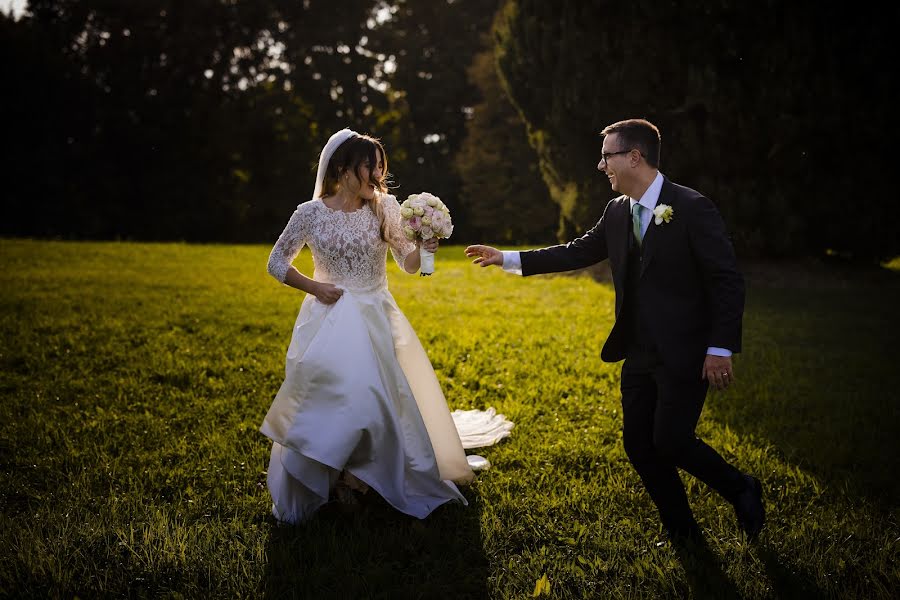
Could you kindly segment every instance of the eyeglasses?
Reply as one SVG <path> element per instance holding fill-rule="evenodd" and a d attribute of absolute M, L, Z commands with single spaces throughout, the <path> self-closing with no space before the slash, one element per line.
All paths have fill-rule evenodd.
<path fill-rule="evenodd" d="M 633 149 L 618 151 L 614 152 L 602 153 L 600 162 L 607 162 L 610 157 L 621 154 L 625 154 L 630 153 Z M 638 151 L 641 156 L 644 156 L 642 152 Z"/>

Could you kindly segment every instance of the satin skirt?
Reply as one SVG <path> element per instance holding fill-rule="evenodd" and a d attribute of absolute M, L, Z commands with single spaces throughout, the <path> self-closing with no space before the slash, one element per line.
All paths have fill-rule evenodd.
<path fill-rule="evenodd" d="M 328 501 L 330 491 L 343 469 L 372 488 L 397 510 L 422 519 L 448 500 L 467 504 L 455 483 L 468 483 L 473 477 L 458 432 L 426 352 L 386 286 L 370 290 L 345 290 L 338 302 L 327 306 L 309 294 L 302 303 L 287 354 L 285 378 L 260 429 L 273 443 L 267 481 L 273 501 L 273 512 L 280 521 L 301 522 Z"/>

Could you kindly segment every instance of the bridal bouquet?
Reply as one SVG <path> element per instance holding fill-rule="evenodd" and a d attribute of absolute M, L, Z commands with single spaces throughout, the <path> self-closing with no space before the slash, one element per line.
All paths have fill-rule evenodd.
<path fill-rule="evenodd" d="M 418 239 L 424 241 L 433 238 L 444 239 L 449 238 L 453 231 L 453 227 L 449 211 L 445 204 L 437 197 L 427 192 L 412 194 L 401 204 L 401 223 L 405 235 L 410 241 Z M 434 271 L 434 254 L 421 247 L 420 252 L 421 263 L 420 270 L 421 275 L 431 275 Z"/>

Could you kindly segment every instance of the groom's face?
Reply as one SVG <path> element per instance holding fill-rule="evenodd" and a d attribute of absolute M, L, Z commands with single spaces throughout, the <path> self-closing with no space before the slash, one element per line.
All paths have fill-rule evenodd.
<path fill-rule="evenodd" d="M 628 167 L 629 157 L 627 153 L 621 153 L 628 148 L 622 148 L 623 143 L 619 139 L 619 134 L 615 133 L 610 133 L 603 140 L 601 160 L 598 164 L 598 169 L 602 172 L 607 175 L 610 184 L 613 191 L 620 193 L 625 193 L 622 188 L 627 185 L 627 179 L 629 175 Z"/>

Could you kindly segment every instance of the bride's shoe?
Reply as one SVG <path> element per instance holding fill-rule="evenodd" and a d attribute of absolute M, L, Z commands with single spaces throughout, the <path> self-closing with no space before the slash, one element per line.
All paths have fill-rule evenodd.
<path fill-rule="evenodd" d="M 278 526 L 287 526 L 293 524 L 288 521 L 283 519 L 277 508 L 273 502 L 271 511 L 274 518 Z"/>
<path fill-rule="evenodd" d="M 335 486 L 333 492 L 334 492 L 335 500 L 342 505 L 351 506 L 358 504 L 358 500 L 355 496 L 354 492 L 346 483 L 339 481 Z"/>

